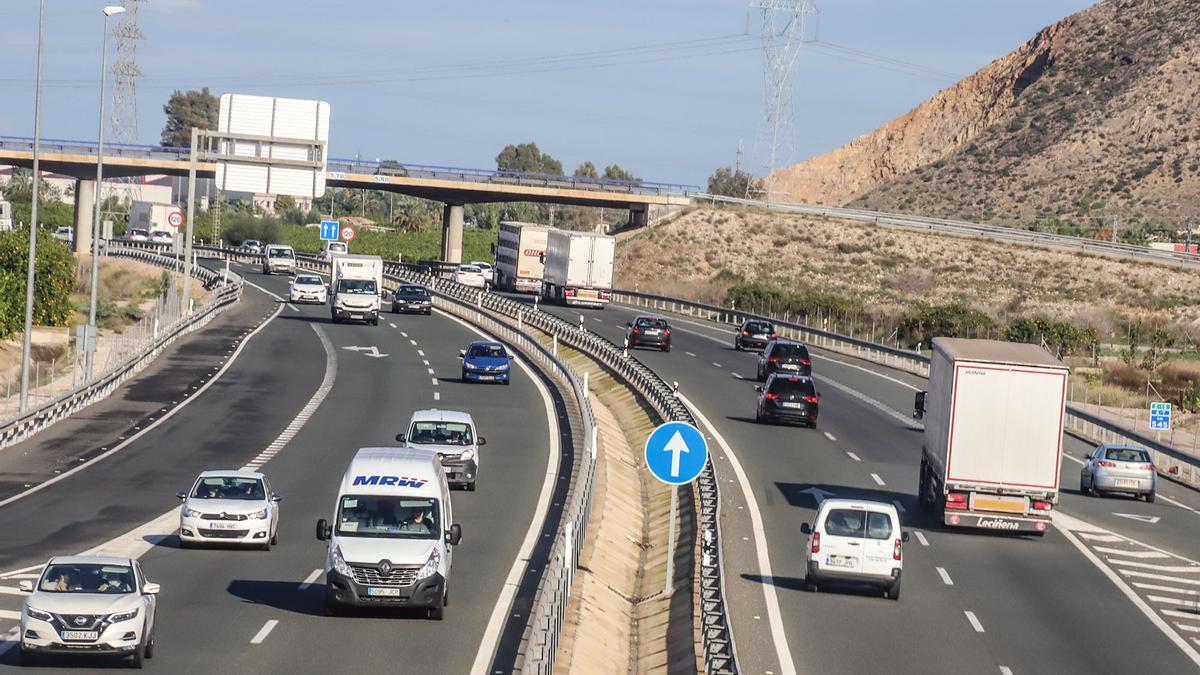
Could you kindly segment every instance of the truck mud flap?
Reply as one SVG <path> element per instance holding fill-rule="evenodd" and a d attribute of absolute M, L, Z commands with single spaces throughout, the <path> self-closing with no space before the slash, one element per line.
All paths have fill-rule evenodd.
<path fill-rule="evenodd" d="M 966 527 L 1006 532 L 1015 532 L 1041 534 L 1048 529 L 1050 521 L 1045 519 L 1037 519 L 1019 518 L 1003 515 L 968 513 L 958 513 L 951 511 L 946 511 L 944 518 L 944 524 L 951 527 Z"/>

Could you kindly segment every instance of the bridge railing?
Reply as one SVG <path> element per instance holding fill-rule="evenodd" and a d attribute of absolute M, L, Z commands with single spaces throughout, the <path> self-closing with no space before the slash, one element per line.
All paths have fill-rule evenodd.
<path fill-rule="evenodd" d="M 151 145 L 111 143 L 105 142 L 105 156 L 120 156 L 163 159 L 179 161 L 187 161 L 190 156 L 190 148 L 185 148 Z M 41 138 L 40 143 L 40 152 L 97 155 L 98 144 L 94 142 L 74 140 Z M 28 137 L 0 136 L 0 150 L 12 150 L 33 151 L 34 138 Z"/>
<path fill-rule="evenodd" d="M 770 315 L 742 311 L 735 308 L 711 305 L 674 297 L 624 290 L 613 290 L 613 302 L 701 319 L 733 328 L 750 319 L 767 320 L 774 324 L 781 336 L 834 352 L 858 358 L 923 377 L 928 377 L 930 357 L 926 354 L 876 343 L 816 328 Z M 1074 434 L 1097 442 L 1128 443 L 1144 447 L 1149 451 L 1160 474 L 1200 489 L 1200 458 L 1189 452 L 1099 416 L 1069 403 L 1066 407 L 1065 429 Z M 731 330 L 729 337 L 731 345 L 735 334 Z"/>

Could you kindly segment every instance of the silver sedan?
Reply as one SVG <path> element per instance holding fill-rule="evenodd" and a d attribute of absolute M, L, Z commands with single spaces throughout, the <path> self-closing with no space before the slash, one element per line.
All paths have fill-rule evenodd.
<path fill-rule="evenodd" d="M 1080 483 L 1080 493 L 1098 495 L 1109 492 L 1129 493 L 1137 496 L 1141 496 L 1149 503 L 1155 501 L 1157 477 L 1156 471 L 1149 454 L 1145 449 L 1130 445 L 1112 445 L 1107 444 L 1098 446 L 1093 452 L 1084 456 L 1085 461 L 1081 470 Z"/>

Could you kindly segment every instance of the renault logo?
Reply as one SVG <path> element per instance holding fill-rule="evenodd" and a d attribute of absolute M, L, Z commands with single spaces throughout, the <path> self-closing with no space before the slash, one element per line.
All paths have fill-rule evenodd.
<path fill-rule="evenodd" d="M 389 575 L 392 569 L 392 564 L 386 559 L 379 562 L 378 569 L 381 575 L 385 576 Z"/>
<path fill-rule="evenodd" d="M 74 624 L 78 626 L 83 626 L 88 623 L 88 618 L 85 616 L 76 616 L 73 620 Z"/>

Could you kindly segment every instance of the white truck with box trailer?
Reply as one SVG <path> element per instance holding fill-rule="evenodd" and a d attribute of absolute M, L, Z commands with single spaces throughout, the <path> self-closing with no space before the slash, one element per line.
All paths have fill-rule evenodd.
<path fill-rule="evenodd" d="M 383 261 L 380 256 L 368 255 L 337 254 L 333 256 L 330 290 L 328 294 L 331 310 L 332 322 L 338 323 L 344 320 L 356 320 L 378 326 L 382 288 Z"/>
<path fill-rule="evenodd" d="M 167 232 L 173 237 L 178 233 L 178 229 L 170 224 L 169 219 L 173 213 L 178 214 L 179 223 L 183 223 L 184 213 L 177 204 L 142 201 L 132 201 L 130 208 L 128 223 L 128 228 L 144 230 L 149 233 L 158 232 Z"/>
<path fill-rule="evenodd" d="M 542 294 L 548 300 L 567 305 L 581 305 L 603 308 L 611 300 L 615 238 L 604 234 L 551 229 L 548 233 L 544 263 L 543 286 Z"/>
<path fill-rule="evenodd" d="M 937 338 L 933 339 L 928 392 L 916 393 L 914 416 L 925 421 L 925 434 L 918 489 L 918 502 L 946 526 L 967 527 L 1043 535 L 1058 499 L 1060 461 L 1069 368 L 1038 345 L 986 340 Z"/>
<path fill-rule="evenodd" d="M 543 259 L 547 244 L 547 239 L 550 228 L 546 226 L 512 221 L 502 221 L 499 225 L 499 231 L 495 257 L 496 285 L 505 290 L 518 292 L 541 293 L 544 271 Z"/>

